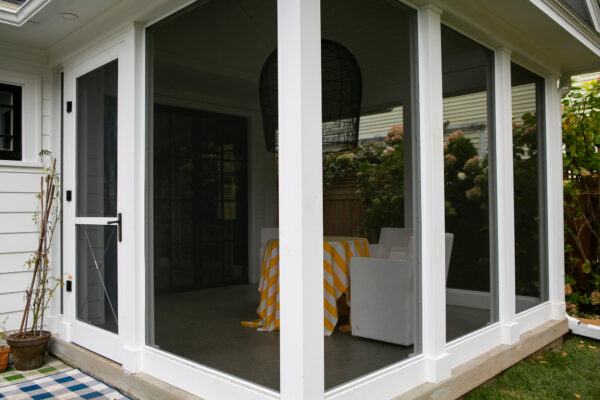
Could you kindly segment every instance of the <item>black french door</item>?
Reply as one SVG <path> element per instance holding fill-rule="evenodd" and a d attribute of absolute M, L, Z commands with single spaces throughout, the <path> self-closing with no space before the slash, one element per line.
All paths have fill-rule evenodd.
<path fill-rule="evenodd" d="M 155 104 L 153 146 L 153 210 L 154 278 L 156 295 L 243 283 L 248 282 L 248 211 L 247 188 L 247 148 L 248 120 L 243 117 Z"/>

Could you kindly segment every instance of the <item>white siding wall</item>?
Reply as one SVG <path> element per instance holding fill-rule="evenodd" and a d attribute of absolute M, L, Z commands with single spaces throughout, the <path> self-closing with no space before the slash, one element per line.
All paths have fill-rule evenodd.
<path fill-rule="evenodd" d="M 458 125 L 487 123 L 487 111 L 486 94 L 482 92 L 471 94 L 446 98 L 443 100 L 444 120 L 449 122 L 449 126 L 453 127 Z M 390 127 L 394 125 L 402 125 L 403 121 L 402 107 L 396 107 L 386 112 L 361 116 L 360 123 L 360 139 L 370 139 L 378 137 L 385 137 Z M 534 89 L 530 84 L 513 89 L 513 104 L 515 108 L 515 116 L 520 116 L 535 109 L 535 101 L 530 94 Z M 477 146 L 479 142 L 479 132 L 472 133 L 464 132 L 474 143 Z M 586 75 L 588 81 L 594 77 Z"/>
<path fill-rule="evenodd" d="M 0 161 L 0 323 L 8 316 L 7 329 L 15 329 L 19 326 L 24 300 L 24 293 L 31 279 L 31 272 L 24 268 L 24 264 L 36 246 L 37 230 L 31 215 L 35 211 L 37 202 L 35 195 L 39 187 L 41 169 L 30 162 L 15 162 L 9 163 Z M 53 143 L 57 142 L 52 136 L 52 107 L 53 103 L 52 82 L 52 75 L 46 65 L 46 57 L 41 51 L 16 47 L 12 45 L 0 45 L 0 81 L 9 73 L 24 74 L 41 79 L 41 114 L 35 110 L 23 109 L 23 119 L 41 119 L 41 129 L 34 132 L 23 132 L 23 135 L 40 135 L 36 138 L 41 138 L 41 148 L 53 150 Z M 23 146 L 27 146 L 26 139 Z"/>

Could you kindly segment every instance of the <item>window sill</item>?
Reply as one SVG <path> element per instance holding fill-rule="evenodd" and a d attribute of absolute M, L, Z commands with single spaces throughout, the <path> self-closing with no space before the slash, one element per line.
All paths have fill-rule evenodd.
<path fill-rule="evenodd" d="M 4 169 L 4 167 L 8 167 L 8 169 L 13 170 L 15 168 L 38 169 L 43 168 L 43 163 L 36 161 L 22 161 L 4 160 L 0 160 L 0 169 Z"/>

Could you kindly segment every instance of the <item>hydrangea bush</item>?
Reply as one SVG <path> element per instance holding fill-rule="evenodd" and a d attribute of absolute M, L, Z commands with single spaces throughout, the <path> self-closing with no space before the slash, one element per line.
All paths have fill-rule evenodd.
<path fill-rule="evenodd" d="M 446 210 L 445 226 L 447 232 L 452 232 L 455 236 L 448 279 L 448 287 L 485 291 L 489 290 L 489 235 L 488 180 L 487 157 L 481 158 L 471 140 L 464 136 L 462 131 L 458 130 L 448 135 L 444 148 L 445 206 Z"/>
<path fill-rule="evenodd" d="M 376 240 L 380 227 L 404 227 L 404 174 L 403 151 L 403 127 L 394 125 L 389 131 L 387 137 L 382 141 L 363 143 L 353 150 L 343 153 L 331 153 L 324 155 L 323 162 L 325 186 L 329 186 L 340 180 L 347 179 L 355 180 L 357 188 L 356 193 L 359 198 L 365 214 L 359 229 L 360 234 L 372 240 Z"/>
<path fill-rule="evenodd" d="M 599 149 L 600 143 L 600 82 L 594 79 L 579 86 L 573 86 L 571 92 L 563 98 L 563 161 L 565 176 L 564 182 L 565 244 L 565 292 L 568 312 L 573 315 L 596 319 L 600 319 L 600 157 Z"/>

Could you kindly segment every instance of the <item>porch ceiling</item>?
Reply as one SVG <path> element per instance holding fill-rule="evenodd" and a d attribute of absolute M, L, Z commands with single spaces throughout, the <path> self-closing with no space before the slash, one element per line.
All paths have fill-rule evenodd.
<path fill-rule="evenodd" d="M 189 10 L 176 17 L 176 23 L 158 23 L 153 31 L 157 34 L 154 41 L 155 71 L 158 86 L 162 86 L 163 93 L 176 87 L 186 91 L 221 92 L 235 91 L 247 98 L 255 98 L 258 105 L 258 81 L 263 64 L 268 56 L 277 47 L 276 0 L 220 0 L 205 3 Z M 409 83 L 405 78 L 409 76 L 407 57 L 410 52 L 406 39 L 409 21 L 405 7 L 400 8 L 397 13 L 384 1 L 344 0 L 323 0 L 322 15 L 322 36 L 342 44 L 355 56 L 361 68 L 364 86 L 373 89 L 363 93 L 363 111 L 376 111 L 380 108 L 402 104 L 401 93 L 408 93 Z M 211 89 L 218 87 L 222 90 Z"/>

